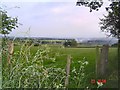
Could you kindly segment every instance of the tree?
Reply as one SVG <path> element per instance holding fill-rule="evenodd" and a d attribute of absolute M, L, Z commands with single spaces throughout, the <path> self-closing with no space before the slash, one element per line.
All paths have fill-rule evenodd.
<path fill-rule="evenodd" d="M 106 16 L 104 15 L 105 18 L 104 19 L 100 19 L 101 23 L 100 21 L 101 26 L 101 30 L 105 32 L 109 32 L 110 34 L 111 35 L 118 38 L 118 56 L 120 56 L 120 24 L 119 26 L 120 22 L 120 0 L 117 2 L 111 2 L 111 4 L 107 7 L 106 8 L 107 13 L 108 11 L 108 15 Z M 92 2 L 85 2 L 79 1 L 75 4 L 78 6 L 82 6 L 83 5 L 90 8 L 90 12 L 92 12 L 92 10 L 94 10 L 98 11 L 99 9 L 103 4 L 103 2 L 102 1 L 98 2 L 90 1 Z M 119 57 L 118 59 L 120 59 Z"/>
<path fill-rule="evenodd" d="M 120 25 L 119 27 L 120 19 L 120 1 L 118 2 L 113 2 L 107 7 L 106 8 L 107 13 L 108 11 L 108 16 L 105 16 L 104 14 L 105 19 L 99 19 L 101 20 L 100 24 L 102 25 L 101 28 L 102 31 L 106 32 L 110 32 L 112 36 L 117 37 L 119 40 L 119 44 L 120 42 Z M 94 10 L 98 11 L 101 6 L 103 5 L 103 2 L 102 1 L 98 2 L 93 1 L 89 2 L 83 2 L 79 1 L 75 4 L 78 6 L 82 6 L 83 5 L 90 8 L 90 12 L 92 12 L 92 10 Z"/>
<path fill-rule="evenodd" d="M 11 18 L 13 17 L 8 16 L 7 11 L 2 9 L 0 6 L 0 34 L 4 35 L 4 37 L 2 41 L 3 41 L 2 44 L 2 48 L 5 49 L 7 45 L 7 41 L 6 43 L 7 40 L 7 37 L 6 36 L 14 29 L 18 27 L 18 21 L 17 17 Z"/>
<path fill-rule="evenodd" d="M 67 47 L 76 47 L 77 45 L 77 41 L 74 39 L 70 40 L 68 40 L 64 42 L 64 46 Z"/>
<path fill-rule="evenodd" d="M 107 10 L 108 14 L 106 17 L 105 14 L 103 19 L 100 19 L 101 23 L 100 21 L 101 29 L 101 30 L 105 32 L 109 32 L 111 34 L 109 36 L 113 35 L 111 36 L 115 37 L 119 39 L 120 37 L 120 33 L 119 35 L 120 31 L 120 29 L 119 22 L 120 24 L 119 17 L 119 2 L 113 2 L 108 6 L 110 7 L 106 7 L 106 12 Z"/>
<path fill-rule="evenodd" d="M 100 27 L 103 32 L 107 32 L 111 34 L 109 36 L 113 35 L 111 36 L 118 38 L 118 63 L 120 63 L 120 56 L 119 58 L 120 54 L 120 24 L 119 26 L 120 22 L 120 0 L 117 2 L 111 2 L 111 4 L 109 4 L 109 6 L 105 8 L 108 13 L 108 14 L 106 17 L 105 14 L 103 19 L 100 19 L 100 23 L 101 27 Z M 102 6 L 103 2 L 102 1 L 100 2 L 93 2 L 95 1 L 89 2 L 85 2 L 79 1 L 75 4 L 78 6 L 82 6 L 83 5 L 90 8 L 90 12 L 92 12 L 92 10 L 94 10 L 98 11 L 101 6 Z M 118 71 L 119 72 L 120 74 L 120 71 Z M 118 66 L 119 68 L 119 65 Z"/>
<path fill-rule="evenodd" d="M 94 10 L 98 11 L 99 9 L 103 4 L 103 2 L 101 1 L 97 2 L 93 1 L 89 2 L 82 0 L 84 1 L 80 0 L 82 1 L 77 0 L 79 1 L 76 3 L 76 6 L 80 6 L 84 5 L 85 7 L 89 7 L 90 8 L 90 12 L 92 12 L 92 10 Z"/>
<path fill-rule="evenodd" d="M 13 18 L 7 15 L 7 11 L 1 10 L 0 11 L 1 17 L 2 17 L 0 21 L 1 22 L 3 23 L 0 25 L 0 34 L 3 34 L 4 36 L 8 35 L 11 31 L 17 27 L 18 27 L 18 20 L 15 16 L 15 18 Z"/>
<path fill-rule="evenodd" d="M 7 35 L 14 29 L 18 27 L 18 21 L 17 17 L 13 18 L 9 16 L 8 15 L 7 11 L 2 9 L 0 6 L 0 34 L 4 35 L 4 38 L 2 38 L 2 62 L 3 60 L 2 64 L 3 68 L 6 64 L 6 62 L 9 58 L 10 61 L 10 57 L 9 57 L 10 55 L 9 50 L 10 52 L 9 48 L 10 49 L 9 45 L 10 46 Z M 11 43 L 12 45 L 14 44 L 12 43 Z"/>

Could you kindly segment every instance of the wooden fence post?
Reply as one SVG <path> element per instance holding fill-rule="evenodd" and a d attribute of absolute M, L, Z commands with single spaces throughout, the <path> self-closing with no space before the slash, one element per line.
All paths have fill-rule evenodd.
<path fill-rule="evenodd" d="M 99 55 L 100 57 L 99 52 L 99 46 L 96 46 L 96 78 L 98 76 L 100 69 L 99 71 L 100 65 L 99 66 L 100 61 L 100 59 Z"/>
<path fill-rule="evenodd" d="M 69 55 L 68 54 L 67 58 L 66 71 L 66 72 L 65 85 L 65 87 L 67 87 L 69 83 L 69 78 L 70 70 L 71 60 L 71 56 Z"/>
<path fill-rule="evenodd" d="M 100 65 L 101 66 L 100 71 L 102 73 L 99 73 L 103 76 L 107 75 L 106 74 L 107 69 L 106 71 L 108 64 L 107 66 L 108 62 L 108 54 L 109 46 L 107 45 L 103 45 L 102 50 L 101 48 L 100 60 L 101 60 Z"/>
<path fill-rule="evenodd" d="M 108 57 L 109 45 L 103 45 L 100 51 L 100 52 L 99 54 L 99 49 L 100 48 L 96 47 L 96 73 L 97 77 L 101 78 L 99 77 L 105 77 L 106 75 L 108 64 Z"/>

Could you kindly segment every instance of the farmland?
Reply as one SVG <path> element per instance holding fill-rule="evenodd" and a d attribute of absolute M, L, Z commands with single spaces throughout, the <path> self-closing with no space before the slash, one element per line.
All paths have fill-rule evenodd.
<path fill-rule="evenodd" d="M 68 88 L 86 88 L 84 87 L 96 88 L 97 86 L 97 84 L 91 84 L 91 79 L 97 79 L 95 69 L 96 71 L 95 65 L 96 67 L 96 48 L 94 47 L 90 47 L 84 48 L 86 47 L 77 48 L 69 47 L 65 47 L 61 45 L 50 44 L 38 45 L 38 46 L 22 44 L 19 43 L 19 45 L 15 45 L 14 49 L 14 53 L 11 59 L 11 64 L 9 70 L 4 64 L 3 69 L 5 71 L 9 71 L 3 73 L 3 87 L 18 87 L 16 88 L 23 87 L 32 87 L 52 88 L 50 87 L 57 88 L 64 88 L 65 72 L 67 62 L 67 58 L 69 54 L 72 58 L 71 61 L 71 65 L 69 83 Z M 117 87 L 117 67 L 118 69 L 117 60 L 117 48 L 110 47 L 109 50 L 109 63 L 107 73 L 108 77 L 106 78 L 107 82 L 103 87 L 108 87 L 113 88 Z M 84 64 L 87 62 L 88 62 L 88 64 Z M 114 80 L 114 84 L 112 83 Z M 42 82 L 44 83 L 39 83 Z"/>
<path fill-rule="evenodd" d="M 96 86 L 91 84 L 90 81 L 91 79 L 95 79 L 96 75 L 95 71 L 96 55 L 96 49 L 94 48 L 60 48 L 60 46 L 58 45 L 49 45 L 47 46 L 51 49 L 49 49 L 51 53 L 49 53 L 50 57 L 54 57 L 55 58 L 54 62 L 53 60 L 45 60 L 44 62 L 44 66 L 49 67 L 54 67 L 52 66 L 59 68 L 65 69 L 67 61 L 67 56 L 70 55 L 71 55 L 72 59 L 71 70 L 71 72 L 74 67 L 79 68 L 79 64 L 78 61 L 83 61 L 84 58 L 87 62 L 88 61 L 89 64 L 85 67 L 85 74 L 88 75 L 86 79 L 84 81 L 88 86 L 90 85 L 92 87 L 96 87 Z M 116 72 L 117 68 L 117 48 L 110 48 L 109 51 L 109 68 L 108 73 L 107 71 L 108 76 L 112 75 L 113 72 Z M 31 51 L 33 54 L 40 48 L 42 47 L 37 47 L 33 46 L 32 48 L 31 46 Z M 108 83 L 104 86 L 107 87 L 111 84 L 113 85 L 110 87 L 117 87 L 116 85 L 117 81 L 115 84 L 115 85 L 108 81 L 110 80 L 108 80 L 109 76 L 108 79 L 107 77 Z M 77 87 L 71 79 L 70 86 L 71 87 Z M 15 51 L 19 51 L 20 47 L 18 46 L 16 46 L 15 49 Z"/>

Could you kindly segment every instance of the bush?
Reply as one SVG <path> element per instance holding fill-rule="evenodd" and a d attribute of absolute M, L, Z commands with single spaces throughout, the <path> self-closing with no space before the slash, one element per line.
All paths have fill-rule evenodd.
<path fill-rule="evenodd" d="M 118 43 L 116 43 L 111 46 L 113 47 L 117 47 L 118 45 Z"/>
<path fill-rule="evenodd" d="M 35 43 L 34 46 L 39 46 L 39 43 Z"/>
<path fill-rule="evenodd" d="M 69 40 L 65 41 L 63 45 L 66 47 L 77 47 L 77 41 L 73 39 L 74 40 Z"/>

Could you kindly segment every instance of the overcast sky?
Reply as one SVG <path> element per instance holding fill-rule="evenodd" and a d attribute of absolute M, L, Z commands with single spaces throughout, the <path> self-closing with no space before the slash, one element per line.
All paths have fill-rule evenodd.
<path fill-rule="evenodd" d="M 11 2 L 5 2 L 5 0 L 3 4 L 2 2 L 3 8 L 5 4 L 7 6 L 6 9 L 8 12 L 9 16 L 16 17 L 17 15 L 19 22 L 20 23 L 24 25 L 20 25 L 18 29 L 14 30 L 10 33 L 10 36 L 19 36 L 44 37 L 56 37 L 60 38 L 64 37 L 77 38 L 81 38 L 88 37 L 86 38 L 93 37 L 106 37 L 105 33 L 101 32 L 100 29 L 99 25 L 98 23 L 100 22 L 99 18 L 103 18 L 103 14 L 107 14 L 106 13 L 104 6 L 108 5 L 107 4 L 107 2 L 103 3 L 106 4 L 102 6 L 99 11 L 94 11 L 91 13 L 89 12 L 89 8 L 85 7 L 76 6 L 76 1 L 78 0 L 67 0 L 63 2 L 64 1 L 56 0 L 58 1 L 52 0 L 46 0 L 42 1 L 35 0 L 31 1 L 27 0 L 26 2 L 21 0 L 21 2 L 14 1 L 14 0 Z M 19 8 L 12 8 L 16 6 L 21 7 Z"/>

